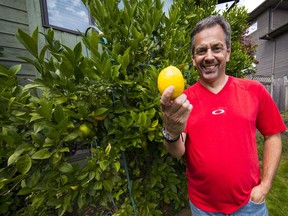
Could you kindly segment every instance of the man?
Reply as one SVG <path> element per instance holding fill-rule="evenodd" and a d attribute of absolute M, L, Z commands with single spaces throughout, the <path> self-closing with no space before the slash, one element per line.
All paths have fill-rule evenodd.
<path fill-rule="evenodd" d="M 193 216 L 211 215 L 260 216 L 268 215 L 265 199 L 271 187 L 280 159 L 282 147 L 280 132 L 287 130 L 273 100 L 263 85 L 256 81 L 235 78 L 225 74 L 226 64 L 229 60 L 231 51 L 231 36 L 229 23 L 221 16 L 210 16 L 198 23 L 191 33 L 192 61 L 199 74 L 199 82 L 185 90 L 183 94 L 173 100 L 169 99 L 174 91 L 173 86 L 168 87 L 164 92 L 161 98 L 161 104 L 164 120 L 163 131 L 164 145 L 172 156 L 179 158 L 185 155 L 186 161 L 188 184 L 188 195 Z M 257 151 L 256 134 L 257 128 L 264 137 L 262 176 L 261 177 Z"/>

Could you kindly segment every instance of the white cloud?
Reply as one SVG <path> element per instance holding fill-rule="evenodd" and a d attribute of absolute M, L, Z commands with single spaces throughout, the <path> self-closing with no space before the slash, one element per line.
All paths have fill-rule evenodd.
<path fill-rule="evenodd" d="M 251 12 L 252 11 L 264 1 L 264 0 L 240 0 L 238 4 L 240 6 L 245 6 L 247 8 L 248 12 Z"/>

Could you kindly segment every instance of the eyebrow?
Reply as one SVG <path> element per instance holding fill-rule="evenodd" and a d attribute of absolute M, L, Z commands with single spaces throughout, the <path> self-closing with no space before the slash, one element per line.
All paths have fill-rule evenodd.
<path fill-rule="evenodd" d="M 211 46 L 212 47 L 219 46 L 224 47 L 224 44 L 220 42 L 217 42 L 213 43 L 212 41 Z M 196 46 L 196 50 L 200 48 L 201 50 L 201 48 L 205 48 L 209 46 L 206 44 L 203 44 L 199 45 L 197 48 Z"/>

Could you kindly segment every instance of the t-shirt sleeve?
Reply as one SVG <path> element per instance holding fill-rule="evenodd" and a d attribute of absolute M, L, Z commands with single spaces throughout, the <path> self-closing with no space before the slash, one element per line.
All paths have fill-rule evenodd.
<path fill-rule="evenodd" d="M 258 95 L 259 97 L 259 111 L 258 113 L 256 125 L 258 130 L 260 131 L 262 135 L 266 136 L 276 134 L 282 132 L 286 130 L 286 127 L 283 120 L 278 108 L 275 103 L 273 99 L 269 93 L 263 85 L 259 83 Z"/>

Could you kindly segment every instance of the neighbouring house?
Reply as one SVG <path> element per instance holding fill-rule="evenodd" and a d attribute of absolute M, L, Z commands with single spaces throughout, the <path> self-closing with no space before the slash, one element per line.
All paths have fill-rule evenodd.
<path fill-rule="evenodd" d="M 278 107 L 282 111 L 287 110 L 288 106 L 288 83 L 287 79 L 288 73 L 288 0 L 265 0 L 265 1 L 251 12 L 250 12 L 248 20 L 251 24 L 249 32 L 257 46 L 256 53 L 256 58 L 259 63 L 256 66 L 256 74 L 254 74 L 252 78 L 258 80 L 266 85 L 270 83 L 269 89 Z"/>
<path fill-rule="evenodd" d="M 49 0 L 0 0 L 0 64 L 9 67 L 18 64 L 22 64 L 22 69 L 18 75 L 20 82 L 24 84 L 30 81 L 28 80 L 37 77 L 37 73 L 33 66 L 30 65 L 18 58 L 18 56 L 29 56 L 29 54 L 19 41 L 15 38 L 18 28 L 30 35 L 38 27 L 39 32 L 46 33 L 51 26 L 54 29 L 55 37 L 67 46 L 72 48 L 82 40 L 78 31 L 84 32 L 91 25 L 91 21 L 89 13 L 87 9 L 83 4 L 81 0 L 66 1 L 62 0 L 53 1 Z M 45 43 L 44 35 L 39 34 L 39 47 L 43 47 Z"/>

